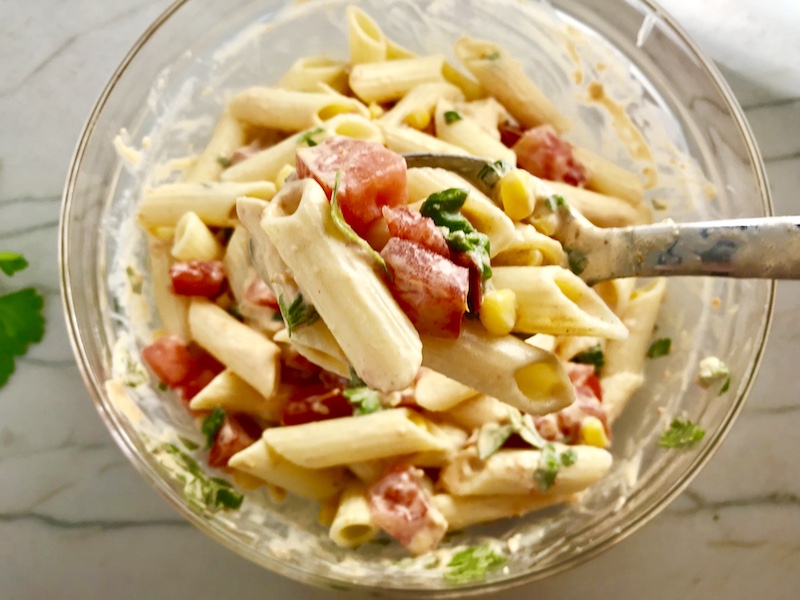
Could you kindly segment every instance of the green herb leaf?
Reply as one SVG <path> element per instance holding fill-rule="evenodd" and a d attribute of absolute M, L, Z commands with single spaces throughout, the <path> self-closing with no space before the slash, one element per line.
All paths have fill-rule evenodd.
<path fill-rule="evenodd" d="M 318 135 L 324 132 L 326 130 L 322 127 L 317 127 L 317 128 L 310 130 L 306 132 L 298 138 L 297 143 L 298 147 L 300 145 L 305 144 L 309 147 L 313 147 L 319 144 L 314 140 L 314 136 Z"/>
<path fill-rule="evenodd" d="M 127 265 L 125 271 L 129 281 L 131 288 L 132 293 L 137 294 L 141 294 L 143 285 L 143 277 L 141 273 L 135 269 L 132 265 Z"/>
<path fill-rule="evenodd" d="M 192 440 L 178 435 L 179 442 L 180 441 L 186 449 L 190 451 L 194 451 L 200 448 L 200 445 Z"/>
<path fill-rule="evenodd" d="M 561 464 L 566 467 L 573 465 L 577 459 L 577 454 L 573 449 L 569 449 L 560 454 L 560 458 Z"/>
<path fill-rule="evenodd" d="M 217 406 L 208 416 L 206 416 L 202 424 L 201 430 L 206 439 L 206 448 L 210 448 L 213 446 L 217 433 L 223 424 L 226 417 L 226 413 L 221 407 Z"/>
<path fill-rule="evenodd" d="M 493 163 L 485 165 L 478 174 L 478 177 L 488 188 L 493 189 L 501 178 L 513 168 L 513 166 L 501 160 L 498 160 Z"/>
<path fill-rule="evenodd" d="M 23 270 L 28 267 L 29 264 L 22 254 L 4 251 L 0 251 L 0 269 L 7 275 L 12 277 L 15 273 Z"/>
<path fill-rule="evenodd" d="M 514 430 L 523 440 L 534 448 L 541 449 L 547 445 L 547 441 L 543 439 L 536 428 L 532 416 L 527 414 L 523 415 L 517 408 L 508 407 L 510 423 Z"/>
<path fill-rule="evenodd" d="M 280 294 L 278 301 L 281 315 L 285 323 L 290 337 L 297 328 L 312 324 L 318 320 L 319 316 L 314 307 L 305 304 L 302 294 L 298 294 L 291 304 L 287 305 L 282 294 Z"/>
<path fill-rule="evenodd" d="M 588 257 L 586 253 L 580 250 L 575 249 L 565 248 L 565 251 L 567 255 L 568 263 L 570 269 L 574 274 L 579 275 L 585 271 L 588 263 Z"/>
<path fill-rule="evenodd" d="M 507 559 L 490 548 L 488 544 L 471 547 L 455 553 L 447 565 L 448 569 L 444 575 L 445 579 L 453 583 L 462 583 L 484 579 L 489 571 L 495 570 L 506 564 Z"/>
<path fill-rule="evenodd" d="M 149 380 L 147 372 L 144 368 L 141 363 L 131 357 L 130 353 L 124 352 L 124 369 L 125 367 L 124 384 L 127 387 L 134 388 L 146 384 Z"/>
<path fill-rule="evenodd" d="M 698 427 L 688 420 L 674 419 L 671 423 L 669 429 L 661 435 L 658 441 L 658 446 L 663 448 L 676 449 L 688 449 L 704 438 L 705 431 Z"/>
<path fill-rule="evenodd" d="M 557 452 L 555 448 L 552 444 L 547 444 L 541 451 L 541 455 L 537 467 L 534 472 L 534 479 L 538 487 L 542 491 L 546 491 L 550 489 L 555 481 L 557 475 L 560 468 L 560 460 Z"/>
<path fill-rule="evenodd" d="M 458 112 L 453 110 L 454 111 L 446 111 L 444 114 L 444 119 L 446 124 L 449 125 L 453 123 L 464 119 Z"/>
<path fill-rule="evenodd" d="M 483 56 L 484 59 L 493 61 L 501 58 L 501 56 L 500 52 L 495 50 L 495 51 L 489 53 Z"/>
<path fill-rule="evenodd" d="M 589 364 L 594 366 L 596 375 L 604 365 L 604 354 L 601 345 L 598 343 L 593 347 L 574 356 L 570 361 L 581 364 Z"/>
<path fill-rule="evenodd" d="M 371 247 L 368 242 L 360 237 L 344 219 L 338 199 L 338 193 L 341 171 L 337 171 L 330 202 L 332 219 L 335 225 L 346 238 L 357 244 L 367 252 L 381 267 L 391 280 L 392 275 L 387 265 L 382 256 Z"/>
<path fill-rule="evenodd" d="M 42 314 L 44 299 L 34 288 L 27 288 L 22 290 L 0 296 L 0 388 L 6 383 L 15 369 L 15 357 L 23 356 L 27 351 L 30 345 L 40 342 L 43 337 L 45 320 Z M 6 262 L 3 271 L 7 273 L 20 270 L 19 263 L 16 258 Z"/>
<path fill-rule="evenodd" d="M 652 343 L 647 352 L 647 358 L 657 358 L 665 356 L 670 353 L 671 343 L 671 338 L 660 338 Z"/>
<path fill-rule="evenodd" d="M 508 439 L 515 431 L 514 426 L 510 424 L 502 425 L 495 423 L 487 423 L 481 427 L 478 435 L 477 444 L 478 457 L 482 460 L 486 460 L 500 449 Z"/>
<path fill-rule="evenodd" d="M 731 378 L 727 377 L 721 388 L 720 387 L 719 395 L 721 395 L 729 391 L 731 383 Z"/>
<path fill-rule="evenodd" d="M 342 393 L 355 408 L 354 415 L 364 415 L 373 413 L 382 410 L 383 408 L 379 392 L 365 386 L 361 387 L 346 388 Z"/>
<path fill-rule="evenodd" d="M 220 165 L 225 169 L 229 168 L 232 164 L 231 158 L 224 156 L 221 155 L 217 157 L 217 161 L 219 165 Z"/>

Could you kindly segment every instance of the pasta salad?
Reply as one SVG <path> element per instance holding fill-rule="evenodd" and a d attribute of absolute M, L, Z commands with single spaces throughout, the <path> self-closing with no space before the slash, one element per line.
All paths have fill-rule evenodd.
<path fill-rule="evenodd" d="M 300 58 L 276 85 L 246 88 L 229 99 L 206 146 L 181 181 L 145 190 L 137 221 L 147 231 L 154 293 L 163 329 L 141 353 L 150 370 L 196 415 L 208 444 L 207 464 L 228 471 L 241 489 L 267 488 L 276 502 L 290 494 L 320 502 L 320 517 L 335 544 L 354 549 L 384 531 L 415 556 L 435 550 L 448 531 L 519 515 L 556 504 L 573 502 L 611 469 L 611 425 L 643 381 L 644 364 L 666 283 L 614 280 L 591 287 L 576 275 L 575 258 L 553 238 L 559 204 L 567 202 L 597 226 L 614 226 L 648 222 L 642 178 L 561 137 L 571 124 L 501 46 L 464 36 L 454 47 L 463 72 L 441 56 L 418 56 L 389 40 L 369 16 L 356 7 L 348 7 L 349 62 L 316 56 Z M 487 158 L 497 182 L 488 195 L 454 173 L 440 169 L 408 167 L 402 155 L 413 151 L 469 155 Z"/>

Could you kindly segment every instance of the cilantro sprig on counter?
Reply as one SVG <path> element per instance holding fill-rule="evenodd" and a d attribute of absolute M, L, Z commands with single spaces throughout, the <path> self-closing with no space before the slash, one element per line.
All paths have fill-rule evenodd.
<path fill-rule="evenodd" d="M 446 580 L 453 583 L 462 583 L 484 579 L 487 573 L 500 568 L 506 564 L 507 559 L 493 550 L 487 543 L 467 548 L 454 554 L 447 565 L 448 570 L 443 574 Z"/>
<path fill-rule="evenodd" d="M 0 387 L 5 385 L 15 370 L 15 358 L 25 355 L 30 345 L 40 342 L 44 334 L 45 319 L 42 313 L 45 299 L 33 288 L 26 288 L 18 291 L 0 295 Z M 9 277 L 27 268 L 29 262 L 20 254 L 0 250 L 0 271 Z"/>

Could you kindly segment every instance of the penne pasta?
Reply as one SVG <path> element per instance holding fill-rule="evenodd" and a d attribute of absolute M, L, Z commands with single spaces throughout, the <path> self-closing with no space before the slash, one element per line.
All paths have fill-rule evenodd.
<path fill-rule="evenodd" d="M 206 261 L 215 260 L 222 256 L 223 251 L 221 246 L 213 234 L 196 213 L 189 211 L 184 214 L 177 223 L 174 235 L 174 240 L 171 252 L 172 256 L 178 260 L 183 261 L 199 260 Z"/>
<path fill-rule="evenodd" d="M 637 205 L 642 202 L 644 195 L 644 184 L 638 175 L 621 167 L 610 161 L 584 148 L 574 147 L 573 152 L 575 159 L 585 167 L 588 175 L 587 188 L 602 194 L 621 199 L 633 205 Z"/>
<path fill-rule="evenodd" d="M 480 123 L 468 116 L 456 111 L 453 103 L 442 99 L 437 104 L 435 114 L 435 122 L 437 137 L 449 143 L 462 148 L 469 154 L 495 160 L 501 160 L 511 165 L 516 165 L 517 161 L 516 154 L 485 130 Z"/>
<path fill-rule="evenodd" d="M 378 122 L 387 148 L 398 153 L 424 153 L 459 154 L 466 155 L 466 151 L 425 133 L 406 126 L 397 126 Z"/>
<path fill-rule="evenodd" d="M 452 407 L 446 412 L 446 417 L 460 426 L 469 430 L 475 430 L 488 423 L 506 423 L 509 418 L 509 406 L 493 397 L 483 394 L 479 394 Z"/>
<path fill-rule="evenodd" d="M 330 526 L 329 533 L 330 538 L 337 546 L 345 548 L 355 548 L 367 542 L 377 534 L 379 529 L 373 522 L 368 500 L 366 486 L 361 481 L 351 481 L 342 493 L 335 516 Z"/>
<path fill-rule="evenodd" d="M 399 408 L 380 411 L 362 416 L 347 417 L 292 426 L 267 429 L 262 438 L 270 447 L 293 463 L 308 468 L 324 468 L 431 450 L 448 450 L 448 444 L 431 433 L 429 422 L 417 413 L 405 408 Z M 309 445 L 308 440 L 315 440 Z"/>
<path fill-rule="evenodd" d="M 245 294 L 254 274 L 250 256 L 250 250 L 249 235 L 245 227 L 237 224 L 228 242 L 223 259 L 223 263 L 228 281 L 229 288 L 237 303 L 241 305 Z"/>
<path fill-rule="evenodd" d="M 547 181 L 546 183 L 557 193 L 563 196 L 570 204 L 577 211 L 593 224 L 599 227 L 622 227 L 651 222 L 643 205 L 639 208 L 634 207 L 626 201 L 614 197 L 601 194 L 585 189 L 572 186 L 561 182 Z"/>
<path fill-rule="evenodd" d="M 515 222 L 515 234 L 512 242 L 492 259 L 492 264 L 498 266 L 533 266 L 550 265 L 567 266 L 567 257 L 560 243 L 552 238 L 540 233 L 531 224 Z"/>
<path fill-rule="evenodd" d="M 350 54 L 350 65 L 385 61 L 387 57 L 387 40 L 380 28 L 371 17 L 358 7 L 351 5 L 346 8 L 346 17 L 348 29 L 348 38 Z"/>
<path fill-rule="evenodd" d="M 418 85 L 405 94 L 394 107 L 381 116 L 379 120 L 381 124 L 396 126 L 407 124 L 408 117 L 421 112 L 426 114 L 429 122 L 437 103 L 442 100 L 458 101 L 463 100 L 464 96 L 460 89 L 447 82 L 437 82 Z M 418 130 L 425 127 L 417 127 Z"/>
<path fill-rule="evenodd" d="M 185 183 L 193 183 L 217 181 L 231 156 L 237 149 L 245 144 L 245 130 L 241 123 L 231 114 L 229 110 L 225 110 L 218 121 L 211 138 L 203 152 L 198 158 L 194 165 L 185 178 Z"/>
<path fill-rule="evenodd" d="M 228 412 L 250 414 L 271 422 L 279 422 L 282 403 L 275 395 L 267 399 L 240 377 L 227 368 L 219 374 L 190 400 L 189 407 L 194 411 L 212 410 L 217 406 Z"/>
<path fill-rule="evenodd" d="M 456 107 L 458 111 L 464 115 L 469 117 L 479 124 L 481 128 L 495 139 L 499 141 L 501 137 L 499 130 L 499 125 L 508 121 L 510 116 L 506 108 L 495 99 L 491 97 L 483 99 L 460 103 Z"/>
<path fill-rule="evenodd" d="M 150 270 L 155 306 L 161 322 L 161 327 L 166 333 L 176 335 L 186 342 L 191 340 L 188 318 L 189 300 L 185 297 L 173 294 L 170 273 L 171 259 L 170 252 L 171 244 L 170 240 L 163 240 L 151 235 L 147 236 L 150 263 Z"/>
<path fill-rule="evenodd" d="M 322 83 L 341 93 L 347 92 L 347 64 L 321 55 L 300 58 L 295 62 L 277 84 L 278 88 L 306 92 L 318 90 L 318 84 Z"/>
<path fill-rule="evenodd" d="M 433 501 L 448 523 L 448 531 L 458 531 L 471 526 L 491 522 L 510 517 L 517 517 L 555 505 L 575 502 L 579 498 L 573 494 L 560 495 L 556 494 L 538 495 L 525 494 L 518 495 L 457 496 L 443 493 L 434 495 Z"/>
<path fill-rule="evenodd" d="M 429 369 L 423 368 L 417 378 L 414 389 L 414 395 L 417 405 L 427 410 L 436 412 L 448 410 L 467 399 L 476 396 L 478 392 L 463 384 Z"/>
<path fill-rule="evenodd" d="M 357 97 L 367 103 L 373 102 L 382 103 L 398 100 L 408 93 L 417 86 L 427 83 L 441 83 L 445 82 L 443 74 L 444 58 L 439 56 L 400 59 L 382 63 L 362 63 L 354 65 L 350 73 L 349 82 L 350 87 Z"/>

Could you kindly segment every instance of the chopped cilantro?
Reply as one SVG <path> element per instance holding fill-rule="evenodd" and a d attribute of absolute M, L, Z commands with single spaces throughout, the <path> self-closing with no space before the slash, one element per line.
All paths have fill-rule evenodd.
<path fill-rule="evenodd" d="M 576 463 L 577 457 L 574 449 L 570 448 L 559 454 L 554 446 L 548 443 L 542 448 L 540 459 L 534 473 L 534 480 L 541 491 L 546 491 L 550 489 L 555 482 L 556 478 L 561 467 L 568 467 Z"/>
<path fill-rule="evenodd" d="M 566 467 L 573 465 L 577 459 L 577 455 L 573 449 L 569 449 L 565 451 L 560 455 L 561 464 Z"/>
<path fill-rule="evenodd" d="M 217 157 L 217 161 L 219 165 L 220 165 L 225 169 L 229 168 L 232 164 L 231 158 L 221 155 Z"/>
<path fill-rule="evenodd" d="M 731 378 L 727 377 L 721 388 L 720 387 L 719 395 L 721 395 L 729 391 L 731 383 Z"/>
<path fill-rule="evenodd" d="M 588 263 L 588 257 L 585 252 L 576 249 L 564 248 L 567 255 L 568 263 L 570 269 L 574 274 L 579 275 L 584 272 Z"/>
<path fill-rule="evenodd" d="M 298 138 L 297 143 L 298 147 L 300 145 L 305 144 L 309 147 L 313 147 L 319 144 L 313 138 L 326 130 L 322 127 L 318 127 L 308 131 L 303 134 Z"/>
<path fill-rule="evenodd" d="M 132 293 L 137 294 L 142 294 L 143 278 L 142 274 L 138 271 L 131 265 L 127 265 L 125 271 L 129 281 L 131 288 Z"/>
<path fill-rule="evenodd" d="M 185 448 L 186 448 L 190 451 L 196 450 L 200 448 L 200 445 L 192 440 L 179 436 L 178 438 Z"/>
<path fill-rule="evenodd" d="M 365 415 L 380 411 L 383 407 L 380 394 L 376 391 L 369 388 L 365 383 L 355 372 L 351 367 L 350 372 L 351 376 L 346 389 L 342 392 L 346 399 L 355 407 L 354 415 Z"/>
<path fill-rule="evenodd" d="M 425 200 L 420 209 L 422 216 L 431 218 L 441 230 L 450 249 L 467 254 L 472 258 L 480 273 L 483 281 L 491 278 L 490 253 L 489 238 L 484 233 L 478 232 L 460 211 L 468 197 L 468 191 L 464 189 L 452 188 L 431 195 Z"/>
<path fill-rule="evenodd" d="M 660 338 L 652 343 L 647 352 L 647 358 L 657 358 L 665 356 L 670 353 L 671 345 L 671 338 Z"/>
<path fill-rule="evenodd" d="M 604 365 L 604 353 L 600 344 L 599 343 L 592 347 L 574 356 L 571 360 L 576 363 L 594 365 L 596 375 Z"/>
<path fill-rule="evenodd" d="M 206 447 L 209 448 L 214 444 L 214 440 L 226 417 L 225 411 L 221 407 L 217 406 L 204 420 L 202 424 L 201 430 L 206 439 Z"/>
<path fill-rule="evenodd" d="M 498 160 L 493 163 L 485 165 L 478 174 L 478 177 L 488 188 L 493 189 L 500 179 L 514 167 L 501 160 Z"/>
<path fill-rule="evenodd" d="M 29 264 L 22 254 L 4 251 L 0 251 L 0 268 L 7 276 L 12 276 L 17 272 L 24 270 Z"/>
<path fill-rule="evenodd" d="M 484 59 L 493 61 L 501 58 L 501 55 L 499 51 L 495 50 L 483 56 Z"/>
<path fill-rule="evenodd" d="M 15 358 L 26 354 L 30 345 L 40 342 L 43 337 L 45 321 L 42 312 L 45 300 L 34 288 L 26 288 L 15 292 L 0 295 L 0 388 L 6 383 L 15 370 Z M 0 270 L 10 276 L 26 268 L 29 264 L 21 254 L 0 251 Z"/>
<path fill-rule="evenodd" d="M 167 391 L 169 389 L 167 385 L 165 383 L 161 382 L 159 382 L 158 385 L 158 389 L 163 392 Z"/>
<path fill-rule="evenodd" d="M 467 548 L 454 554 L 447 565 L 448 571 L 444 573 L 444 578 L 453 583 L 462 583 L 484 579 L 489 571 L 495 570 L 505 565 L 507 559 L 490 548 L 489 544 L 484 544 Z"/>
<path fill-rule="evenodd" d="M 312 324 L 318 320 L 319 316 L 314 307 L 309 305 L 305 304 L 302 294 L 298 294 L 291 304 L 287 305 L 281 293 L 278 300 L 280 312 L 288 330 L 289 336 L 299 327 Z"/>
<path fill-rule="evenodd" d="M 337 171 L 335 178 L 334 185 L 330 201 L 331 207 L 331 216 L 335 225 L 345 237 L 347 239 L 357 244 L 369 254 L 382 268 L 391 279 L 391 274 L 386 263 L 381 255 L 372 248 L 369 243 L 358 235 L 346 221 L 342 213 L 338 198 L 338 193 L 341 171 Z"/>
<path fill-rule="evenodd" d="M 482 426 L 478 434 L 477 445 L 478 459 L 485 460 L 497 452 L 515 431 L 514 426 L 510 424 L 502 425 L 495 423 L 489 423 Z"/>
<path fill-rule="evenodd" d="M 658 441 L 658 446 L 663 448 L 676 449 L 688 449 L 704 438 L 705 431 L 698 427 L 688 420 L 675 419 L 670 423 L 670 428 L 661 435 Z"/>
<path fill-rule="evenodd" d="M 449 125 L 453 123 L 464 119 L 457 111 L 451 110 L 453 111 L 446 111 L 444 114 L 444 119 L 446 124 Z"/>
<path fill-rule="evenodd" d="M 126 351 L 124 357 L 124 363 L 125 373 L 124 384 L 126 387 L 135 388 L 148 382 L 149 379 L 146 371 L 142 365 L 131 357 Z"/>

